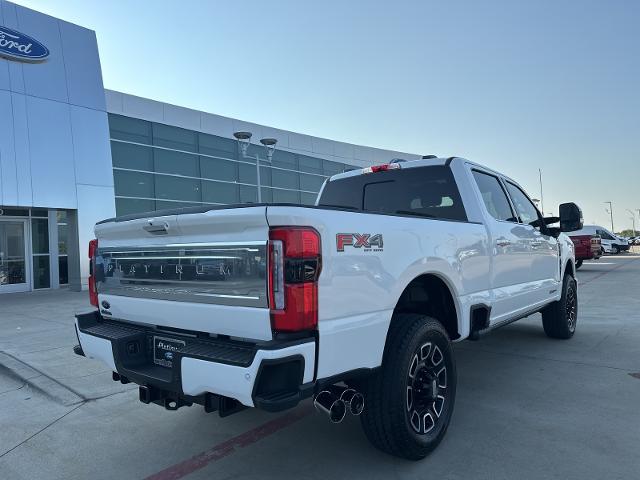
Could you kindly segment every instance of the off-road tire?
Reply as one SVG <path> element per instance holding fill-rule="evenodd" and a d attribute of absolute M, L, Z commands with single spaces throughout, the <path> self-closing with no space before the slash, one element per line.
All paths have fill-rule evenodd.
<path fill-rule="evenodd" d="M 546 334 L 549 338 L 568 339 L 574 335 L 577 323 L 578 311 L 577 282 L 572 276 L 566 275 L 563 282 L 562 289 L 562 294 L 560 300 L 553 303 L 545 308 L 542 312 L 543 327 Z"/>
<path fill-rule="evenodd" d="M 433 318 L 417 314 L 394 314 L 388 335 L 381 368 L 362 384 L 366 407 L 360 418 L 365 435 L 375 447 L 392 455 L 412 460 L 422 459 L 435 449 L 444 437 L 453 412 L 456 390 L 456 370 L 449 336 L 441 324 Z M 417 432 L 416 416 L 422 417 L 418 423 L 421 433 Z M 441 362 L 437 362 L 440 351 L 442 356 Z M 440 369 L 435 378 L 432 373 Z M 445 367 L 443 378 L 441 366 Z"/>
<path fill-rule="evenodd" d="M 583 260 L 581 259 L 577 260 L 576 259 L 576 263 L 575 266 L 576 270 L 580 268 L 583 264 Z"/>

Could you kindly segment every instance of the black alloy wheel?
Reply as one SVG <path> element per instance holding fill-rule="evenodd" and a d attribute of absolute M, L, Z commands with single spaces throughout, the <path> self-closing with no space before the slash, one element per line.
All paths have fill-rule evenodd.
<path fill-rule="evenodd" d="M 456 370 L 452 347 L 447 331 L 440 322 L 433 318 L 418 314 L 397 314 L 393 316 L 387 339 L 381 368 L 360 385 L 365 396 L 366 408 L 360 417 L 364 432 L 372 444 L 379 449 L 392 455 L 412 460 L 422 459 L 437 447 L 444 437 L 453 414 L 456 392 Z"/>
<path fill-rule="evenodd" d="M 442 352 L 436 343 L 427 342 L 419 347 L 415 352 L 407 373 L 407 420 L 415 432 L 419 434 L 428 434 L 436 427 L 441 415 L 448 396 L 447 387 L 447 369 Z"/>
<path fill-rule="evenodd" d="M 578 315 L 578 306 L 577 283 L 575 279 L 568 273 L 564 278 L 562 288 L 562 294 L 560 300 L 554 302 L 546 307 L 542 312 L 543 327 L 546 334 L 551 338 L 568 339 L 572 337 L 576 330 Z"/>
<path fill-rule="evenodd" d="M 565 314 L 568 326 L 568 330 L 572 336 L 574 332 L 575 334 L 577 319 L 577 313 L 578 309 L 577 298 L 577 293 L 575 287 L 575 281 L 569 283 L 570 284 L 567 290 L 566 296 L 565 307 Z"/>

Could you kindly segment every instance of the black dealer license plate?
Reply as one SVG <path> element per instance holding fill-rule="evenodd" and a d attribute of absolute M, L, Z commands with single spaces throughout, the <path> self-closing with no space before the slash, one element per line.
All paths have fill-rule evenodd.
<path fill-rule="evenodd" d="M 163 337 L 155 336 L 153 337 L 154 351 L 154 363 L 161 366 L 169 368 L 173 367 L 173 361 L 175 353 L 186 344 L 184 341 Z"/>

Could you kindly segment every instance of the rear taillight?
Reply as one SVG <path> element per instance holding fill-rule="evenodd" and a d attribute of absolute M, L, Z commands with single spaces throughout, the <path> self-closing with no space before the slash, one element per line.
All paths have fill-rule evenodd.
<path fill-rule="evenodd" d="M 317 282 L 321 267 L 321 259 L 320 236 L 315 229 L 307 227 L 277 227 L 270 230 L 269 239 L 269 303 L 271 310 L 271 322 L 273 331 L 288 332 L 316 329 L 318 320 L 318 286 Z"/>
<path fill-rule="evenodd" d="M 88 285 L 91 305 L 98 307 L 98 296 L 95 278 L 95 261 L 96 253 L 98 246 L 98 240 L 93 238 L 89 243 L 88 255 L 90 260 L 89 267 L 89 274 Z"/>

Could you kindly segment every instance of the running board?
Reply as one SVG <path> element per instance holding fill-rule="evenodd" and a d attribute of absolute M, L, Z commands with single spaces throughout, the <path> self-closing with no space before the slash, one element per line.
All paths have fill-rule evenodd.
<path fill-rule="evenodd" d="M 501 321 L 493 325 L 490 325 L 482 329 L 472 330 L 469 336 L 469 340 L 475 341 L 480 339 L 480 337 L 490 332 L 532 315 L 541 312 L 544 308 L 539 308 L 533 309 L 509 319 Z M 488 324 L 488 317 L 487 322 Z"/>

